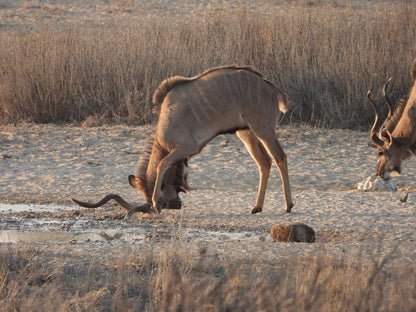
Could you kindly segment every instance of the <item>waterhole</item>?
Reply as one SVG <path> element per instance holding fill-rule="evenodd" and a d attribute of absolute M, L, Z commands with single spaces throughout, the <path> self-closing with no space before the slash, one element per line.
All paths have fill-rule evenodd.
<path fill-rule="evenodd" d="M 53 205 L 26 205 L 22 204 L 16 205 L 0 204 L 0 243 L 16 243 L 20 242 L 31 243 L 42 243 L 46 242 L 59 243 L 75 243 L 123 241 L 123 242 L 138 243 L 144 242 L 149 240 L 163 242 L 176 241 L 193 242 L 216 241 L 265 240 L 268 233 L 259 233 L 247 231 L 230 231 L 168 226 L 147 225 L 134 227 L 127 226 L 120 220 L 121 224 L 113 224 L 109 227 L 88 226 L 89 220 L 85 218 L 64 219 L 48 218 L 20 218 L 13 216 L 8 216 L 9 213 L 24 212 L 54 212 L 70 210 L 74 207 L 57 206 Z"/>

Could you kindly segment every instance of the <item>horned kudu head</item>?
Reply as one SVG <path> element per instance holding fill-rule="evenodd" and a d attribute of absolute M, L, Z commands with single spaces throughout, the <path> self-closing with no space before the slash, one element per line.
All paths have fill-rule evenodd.
<path fill-rule="evenodd" d="M 139 190 L 143 193 L 145 200 L 144 204 L 136 206 L 129 203 L 120 196 L 116 194 L 109 194 L 97 203 L 90 203 L 77 200 L 73 198 L 71 199 L 79 205 L 88 208 L 97 208 L 103 205 L 112 199 L 119 203 L 124 208 L 128 210 L 128 211 L 125 217 L 127 219 L 137 212 L 148 213 L 159 213 L 161 211 L 152 207 L 152 193 L 154 186 L 154 180 L 152 180 L 152 170 L 149 174 L 142 175 L 138 174 L 137 176 L 131 175 L 128 176 L 129 184 L 134 188 Z M 181 161 L 172 166 L 167 172 L 164 178 L 163 185 L 163 195 L 159 201 L 161 209 L 182 209 L 182 202 L 179 196 L 179 192 L 186 192 L 189 188 L 187 181 L 187 175 L 186 171 L 187 163 L 186 161 Z M 139 165 L 138 172 L 148 171 L 147 169 L 149 165 L 149 157 L 147 157 L 147 150 Z"/>
<path fill-rule="evenodd" d="M 162 195 L 159 199 L 159 207 L 162 209 L 182 209 L 182 202 L 179 196 L 179 193 L 189 191 L 189 187 L 186 180 L 187 176 L 186 170 L 187 166 L 187 160 L 183 161 L 180 161 L 176 163 L 168 169 L 164 177 L 162 187 Z M 152 197 L 155 183 L 154 170 L 147 170 L 147 167 L 152 163 L 144 157 L 141 164 L 138 169 L 138 173 L 136 176 L 132 175 L 128 175 L 129 183 L 132 187 L 141 191 L 148 205 L 152 206 Z M 143 170 L 146 166 L 146 172 Z M 144 174 L 140 174 L 141 171 Z"/>
<path fill-rule="evenodd" d="M 401 162 L 413 154 L 412 147 L 414 132 L 411 128 L 410 130 L 413 117 L 409 115 L 414 110 L 413 107 L 404 114 L 406 107 L 412 104 L 402 99 L 395 110 L 389 97 L 387 92 L 388 86 L 392 79 L 390 77 L 384 85 L 382 94 L 388 109 L 388 114 L 385 120 L 380 119 L 380 112 L 371 97 L 371 91 L 367 91 L 367 98 L 374 110 L 375 114 L 375 119 L 370 132 L 371 139 L 376 144 L 378 153 L 378 158 L 376 166 L 376 171 L 378 176 L 386 180 L 390 177 L 390 173 L 394 171 L 401 173 Z"/>

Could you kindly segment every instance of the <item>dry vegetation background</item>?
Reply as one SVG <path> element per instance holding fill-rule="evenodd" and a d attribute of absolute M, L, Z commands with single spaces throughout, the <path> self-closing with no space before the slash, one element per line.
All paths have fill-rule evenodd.
<path fill-rule="evenodd" d="M 0 254 L 0 283 L 1 306 L 3 311 L 271 311 L 315 312 L 330 311 L 413 311 L 416 305 L 414 295 L 415 291 L 414 276 L 415 272 L 407 268 L 391 270 L 385 268 L 392 255 L 380 260 L 335 260 L 322 253 L 314 259 L 297 259 L 290 257 L 267 262 L 247 258 L 243 260 L 206 254 L 204 248 L 196 251 L 178 243 L 164 246 L 164 251 L 157 255 L 150 251 L 146 252 L 137 249 L 123 250 L 118 245 L 112 245 L 111 253 L 117 253 L 117 257 L 104 257 L 105 261 L 97 256 L 94 246 L 82 257 L 75 257 L 71 254 L 78 253 L 77 248 L 69 246 L 66 256 L 60 256 L 46 250 L 41 251 L 29 247 L 18 250 L 5 246 Z"/>
<path fill-rule="evenodd" d="M 210 1 L 188 0 L 167 1 L 117 0 L 66 1 L 62 0 L 1 0 L 0 8 L 0 119 L 3 124 L 24 122 L 55 123 L 114 120 L 137 123 L 151 123 L 151 94 L 162 79 L 172 75 L 192 76 L 210 67 L 225 64 L 252 64 L 288 93 L 296 105 L 283 122 L 304 123 L 316 126 L 368 129 L 374 114 L 364 98 L 369 87 L 377 96 L 386 78 L 393 76 L 393 96 L 395 100 L 407 93 L 410 85 L 409 68 L 416 54 L 416 6 L 413 1 L 307 0 Z M 289 253 L 276 257 L 266 257 L 266 250 L 255 254 L 215 253 L 215 242 L 207 247 L 179 241 L 145 245 L 140 250 L 134 245 L 109 242 L 102 245 L 96 243 L 51 245 L 21 244 L 0 244 L 0 310 L 9 311 L 324 311 L 416 311 L 416 269 L 412 259 L 401 259 L 394 249 L 373 258 L 366 252 L 359 256 L 361 240 L 354 240 L 344 254 L 334 256 L 331 246 L 343 249 L 336 239 L 333 245 L 322 244 L 322 252 L 314 257 L 299 257 Z M 22 134 L 4 142 L 13 145 L 27 134 L 29 138 L 22 141 L 36 161 L 54 164 L 55 146 L 29 146 L 37 137 L 60 132 L 51 127 L 44 131 Z M 306 136 L 291 138 L 288 129 L 282 139 L 293 162 L 302 164 L 302 158 L 312 157 L 308 145 L 301 150 L 291 147 Z M 6 155 L 2 161 L 22 163 L 17 180 L 25 184 L 19 191 L 30 189 L 32 172 L 24 173 L 26 159 L 22 153 Z M 61 191 L 68 184 L 92 193 L 88 185 L 65 181 L 68 174 L 51 180 Z M 312 204 L 315 208 L 333 193 L 313 190 Z M 328 132 L 317 131 L 308 134 L 308 140 L 316 142 L 318 137 L 329 145 Z M 293 176 L 300 186 L 306 180 L 306 188 L 320 179 L 311 175 L 302 180 L 301 172 Z M 102 218 L 121 226 L 113 207 L 109 207 Z M 338 183 L 345 187 L 342 173 L 350 170 L 333 164 Z M 352 197 L 351 206 L 365 205 L 374 198 L 367 194 L 363 204 L 359 195 Z M 287 246 L 282 243 L 281 252 L 309 249 L 302 244 Z M 62 140 L 62 144 L 80 132 L 94 132 L 95 128 L 78 128 Z M 375 210 L 391 197 L 385 194 L 370 205 Z M 412 204 L 400 207 L 400 215 L 411 214 Z M 154 220 L 140 220 L 163 226 L 167 218 Z M 394 240 L 396 232 L 410 232 L 396 227 L 387 239 Z M 93 222 L 97 222 L 95 212 L 82 212 Z M 39 196 L 40 183 L 27 193 Z M 207 215 L 196 215 L 198 222 L 212 222 L 203 218 Z M 381 251 L 388 243 L 378 236 Z M 54 151 L 42 155 L 36 148 Z M 359 255 L 347 255 L 355 247 Z M 355 158 L 368 157 L 367 150 Z M 359 224 L 373 219 L 363 216 Z M 357 146 L 353 138 L 340 134 Z M 415 246 L 410 238 L 404 246 Z M 32 128 L 26 124 L 19 131 Z M 344 162 L 348 151 L 342 150 Z M 265 247 L 259 243 L 257 251 Z M 337 222 L 332 219 L 320 222 Z M 369 247 L 377 248 L 377 242 Z"/>
<path fill-rule="evenodd" d="M 3 122 L 33 121 L 42 123 L 82 121 L 91 116 L 100 119 L 113 119 L 146 123 L 151 121 L 151 95 L 160 81 L 172 75 L 192 76 L 210 67 L 227 64 L 252 64 L 290 95 L 296 105 L 286 120 L 321 126 L 359 128 L 368 127 L 373 116 L 364 98 L 368 88 L 378 91 L 387 77 L 394 77 L 393 99 L 397 99 L 407 93 L 410 84 L 409 69 L 416 52 L 416 30 L 415 25 L 416 7 L 412 1 L 220 1 L 142 1 L 136 0 L 102 1 L 2 1 L 0 9 L 0 116 Z"/>

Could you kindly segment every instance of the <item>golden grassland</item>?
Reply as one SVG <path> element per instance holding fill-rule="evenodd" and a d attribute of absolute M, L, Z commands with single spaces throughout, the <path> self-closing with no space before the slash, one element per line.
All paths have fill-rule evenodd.
<path fill-rule="evenodd" d="M 202 247 L 196 255 L 179 243 L 166 244 L 165 251 L 157 255 L 151 252 L 131 251 L 119 252 L 113 261 L 72 253 L 60 254 L 46 253 L 29 246 L 18 248 L 3 245 L 0 250 L 0 307 L 2 311 L 298 311 L 414 311 L 416 303 L 415 267 L 406 265 L 392 268 L 388 265 L 394 257 L 394 252 L 379 259 L 367 259 L 347 260 L 332 258 L 324 251 L 311 260 L 290 256 L 277 259 L 274 263 L 264 262 L 261 257 L 251 259 L 219 258 L 209 253 Z"/>
<path fill-rule="evenodd" d="M 409 72 L 416 50 L 415 5 L 408 1 L 377 2 L 366 6 L 341 5 L 336 1 L 315 5 L 306 5 L 304 1 L 292 1 L 281 9 L 266 14 L 262 11 L 244 8 L 216 10 L 180 19 L 177 14 L 129 22 L 127 18 L 122 22 L 94 25 L 74 23 L 59 27 L 38 27 L 31 30 L 9 29 L 0 31 L 0 117 L 3 122 L 32 121 L 41 123 L 82 121 L 89 117 L 145 123 L 152 122 L 151 96 L 158 84 L 167 77 L 174 75 L 192 76 L 210 67 L 227 64 L 250 64 L 255 66 L 289 95 L 296 105 L 285 119 L 290 122 L 297 122 L 320 126 L 356 128 L 368 127 L 373 117 L 371 109 L 365 99 L 366 91 L 371 88 L 377 96 L 385 80 L 393 76 L 392 96 L 396 101 L 407 93 L 411 84 Z"/>

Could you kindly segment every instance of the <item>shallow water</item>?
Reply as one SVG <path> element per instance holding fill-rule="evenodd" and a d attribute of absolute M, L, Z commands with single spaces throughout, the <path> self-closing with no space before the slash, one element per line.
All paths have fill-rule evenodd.
<path fill-rule="evenodd" d="M 247 231 L 219 231 L 194 228 L 177 227 L 155 226 L 148 226 L 115 228 L 114 225 L 104 230 L 93 226 L 87 228 L 89 221 L 84 218 L 78 218 L 70 220 L 66 219 L 36 218 L 28 218 L 7 220 L 1 217 L 6 217 L 8 213 L 23 212 L 54 212 L 70 210 L 74 207 L 67 206 L 45 205 L 30 205 L 20 204 L 16 205 L 4 204 L 0 204 L 0 220 L 2 221 L 0 225 L 0 243 L 15 243 L 19 242 L 34 243 L 50 242 L 55 243 L 74 243 L 120 241 L 138 243 L 148 240 L 163 242 L 176 241 L 192 242 L 217 241 L 235 241 L 248 240 L 255 241 L 260 239 L 265 240 L 265 233 L 258 233 Z M 71 229 L 68 230 L 69 223 Z"/>
<path fill-rule="evenodd" d="M 51 205 L 47 205 L 25 204 L 8 204 L 0 203 L 0 214 L 4 213 L 23 212 L 53 212 L 69 210 L 73 209 L 74 208 L 69 206 Z"/>
<path fill-rule="evenodd" d="M 14 230 L 2 230 L 0 233 L 0 242 L 5 243 L 11 243 L 24 242 L 28 243 L 37 242 L 78 242 L 101 241 L 105 240 L 104 236 L 101 236 L 100 233 L 76 233 L 56 232 L 52 232 L 34 231 L 29 232 Z"/>
<path fill-rule="evenodd" d="M 122 241 L 135 243 L 139 243 L 146 240 L 161 241 L 181 241 L 188 242 L 219 241 L 229 241 L 254 240 L 265 239 L 265 234 L 261 235 L 248 232 L 236 232 L 214 231 L 209 231 L 197 229 L 188 229 L 169 228 L 158 229 L 134 228 L 127 231 L 100 231 L 93 229 L 89 232 L 67 232 L 43 231 L 0 230 L 0 243 L 11 243 L 24 242 L 28 243 L 45 242 L 66 243 L 70 242 L 75 243 L 95 242 L 116 241 Z"/>

